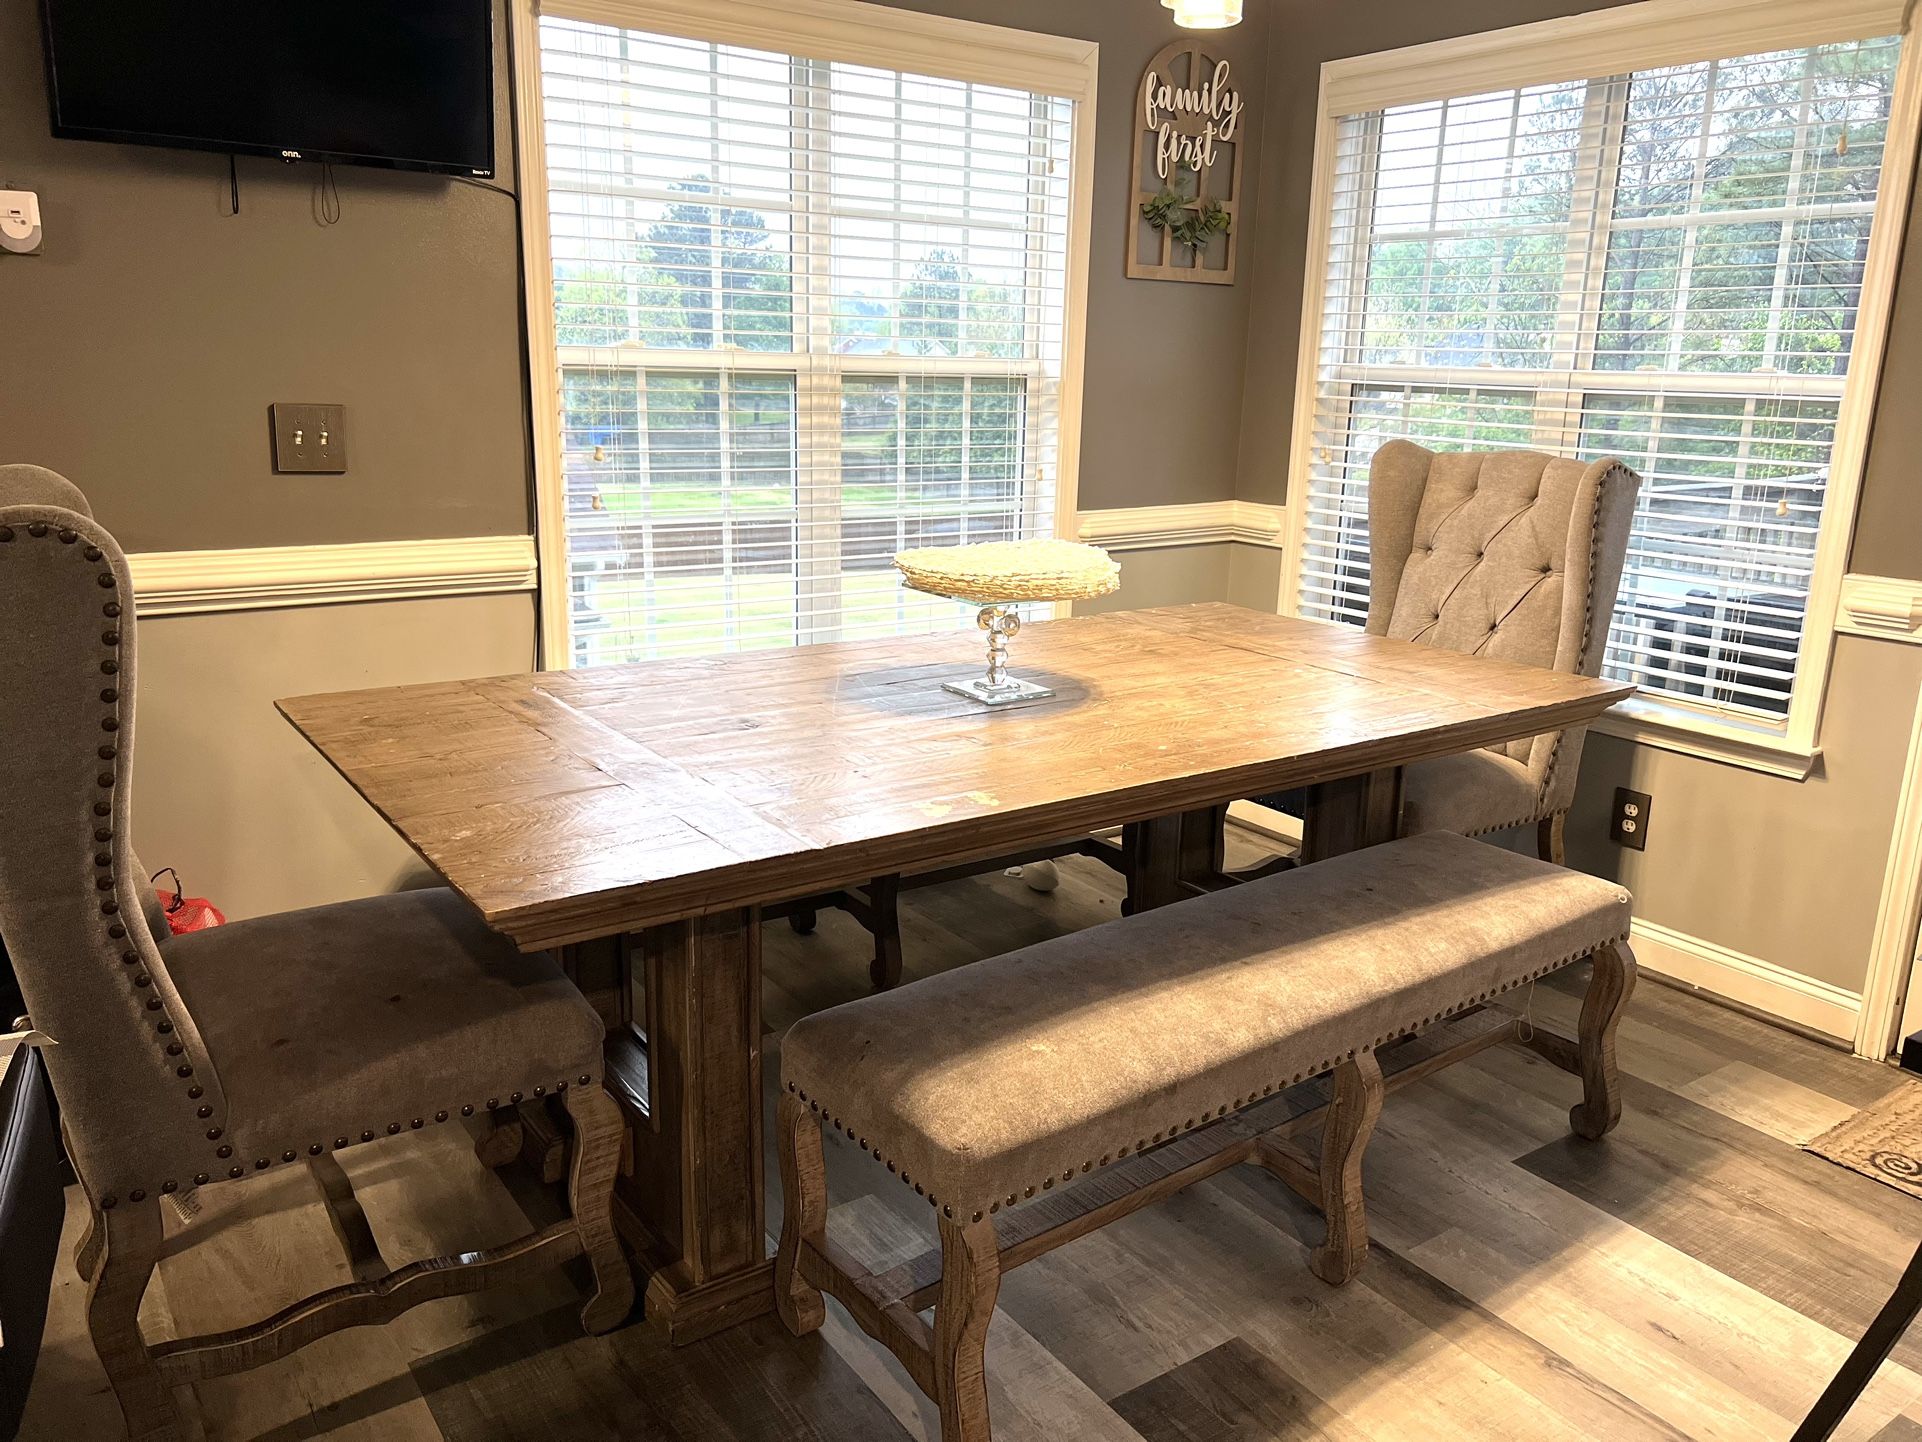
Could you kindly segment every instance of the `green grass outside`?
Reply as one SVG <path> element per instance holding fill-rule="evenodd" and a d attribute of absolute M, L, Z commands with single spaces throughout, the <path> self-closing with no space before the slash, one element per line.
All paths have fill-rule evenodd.
<path fill-rule="evenodd" d="M 717 576 L 681 576 L 659 579 L 651 586 L 638 578 L 590 578 L 588 592 L 591 611 L 612 623 L 606 628 L 580 632 L 589 666 L 657 658 L 796 645 L 795 582 L 791 577 L 754 575 L 729 579 Z M 973 607 L 904 590 L 896 573 L 891 570 L 842 575 L 843 637 L 959 628 L 967 623 Z"/>

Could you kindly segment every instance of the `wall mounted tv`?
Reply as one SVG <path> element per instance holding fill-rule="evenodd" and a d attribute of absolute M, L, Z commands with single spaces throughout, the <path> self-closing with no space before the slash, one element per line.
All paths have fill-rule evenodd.
<path fill-rule="evenodd" d="M 191 3 L 118 0 L 43 0 L 53 132 L 57 136 L 486 176 L 494 174 L 492 0 L 195 0 Z"/>

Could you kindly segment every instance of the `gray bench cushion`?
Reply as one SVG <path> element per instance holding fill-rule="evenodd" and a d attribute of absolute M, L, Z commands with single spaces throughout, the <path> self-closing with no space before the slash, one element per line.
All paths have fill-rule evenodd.
<path fill-rule="evenodd" d="M 1214 1117 L 1626 937 L 1631 899 L 1620 886 L 1444 832 L 1399 841 L 1063 937 L 813 1015 L 793 1025 L 782 1046 L 783 1080 L 914 1186 L 957 1216 L 990 1212 Z"/>

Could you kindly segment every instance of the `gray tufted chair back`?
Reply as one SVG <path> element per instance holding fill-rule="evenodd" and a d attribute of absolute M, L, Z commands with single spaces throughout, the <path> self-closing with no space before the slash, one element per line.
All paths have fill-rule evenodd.
<path fill-rule="evenodd" d="M 1397 439 L 1376 452 L 1368 481 L 1372 596 L 1367 627 L 1371 633 L 1577 674 L 1598 675 L 1625 557 L 1640 478 L 1618 460 L 1576 461 L 1531 451 L 1437 452 Z M 1541 791 L 1543 815 L 1566 809 L 1572 801 L 1583 731 L 1549 734 L 1492 748 L 1527 766 Z"/>
<path fill-rule="evenodd" d="M 34 1025 L 57 1043 L 44 1052 L 78 1170 L 97 1201 L 155 1184 L 183 1156 L 205 1156 L 208 1174 L 228 1164 L 217 1156 L 227 1119 L 222 1089 L 192 1018 L 174 988 L 144 910 L 149 891 L 129 837 L 136 658 L 132 587 L 125 557 L 70 482 L 36 466 L 0 466 L 0 634 L 6 637 L 8 676 L 0 691 L 0 752 L 8 761 L 0 778 L 0 926 Z"/>

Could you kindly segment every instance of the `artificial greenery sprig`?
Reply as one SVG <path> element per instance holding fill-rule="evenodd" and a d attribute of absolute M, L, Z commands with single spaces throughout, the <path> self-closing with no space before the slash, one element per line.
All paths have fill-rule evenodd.
<path fill-rule="evenodd" d="M 1165 230 L 1177 242 L 1194 250 L 1204 247 L 1214 235 L 1227 233 L 1231 229 L 1232 218 L 1220 201 L 1212 198 L 1200 202 L 1180 194 L 1172 188 L 1166 188 L 1141 206 L 1141 215 L 1155 230 Z"/>

